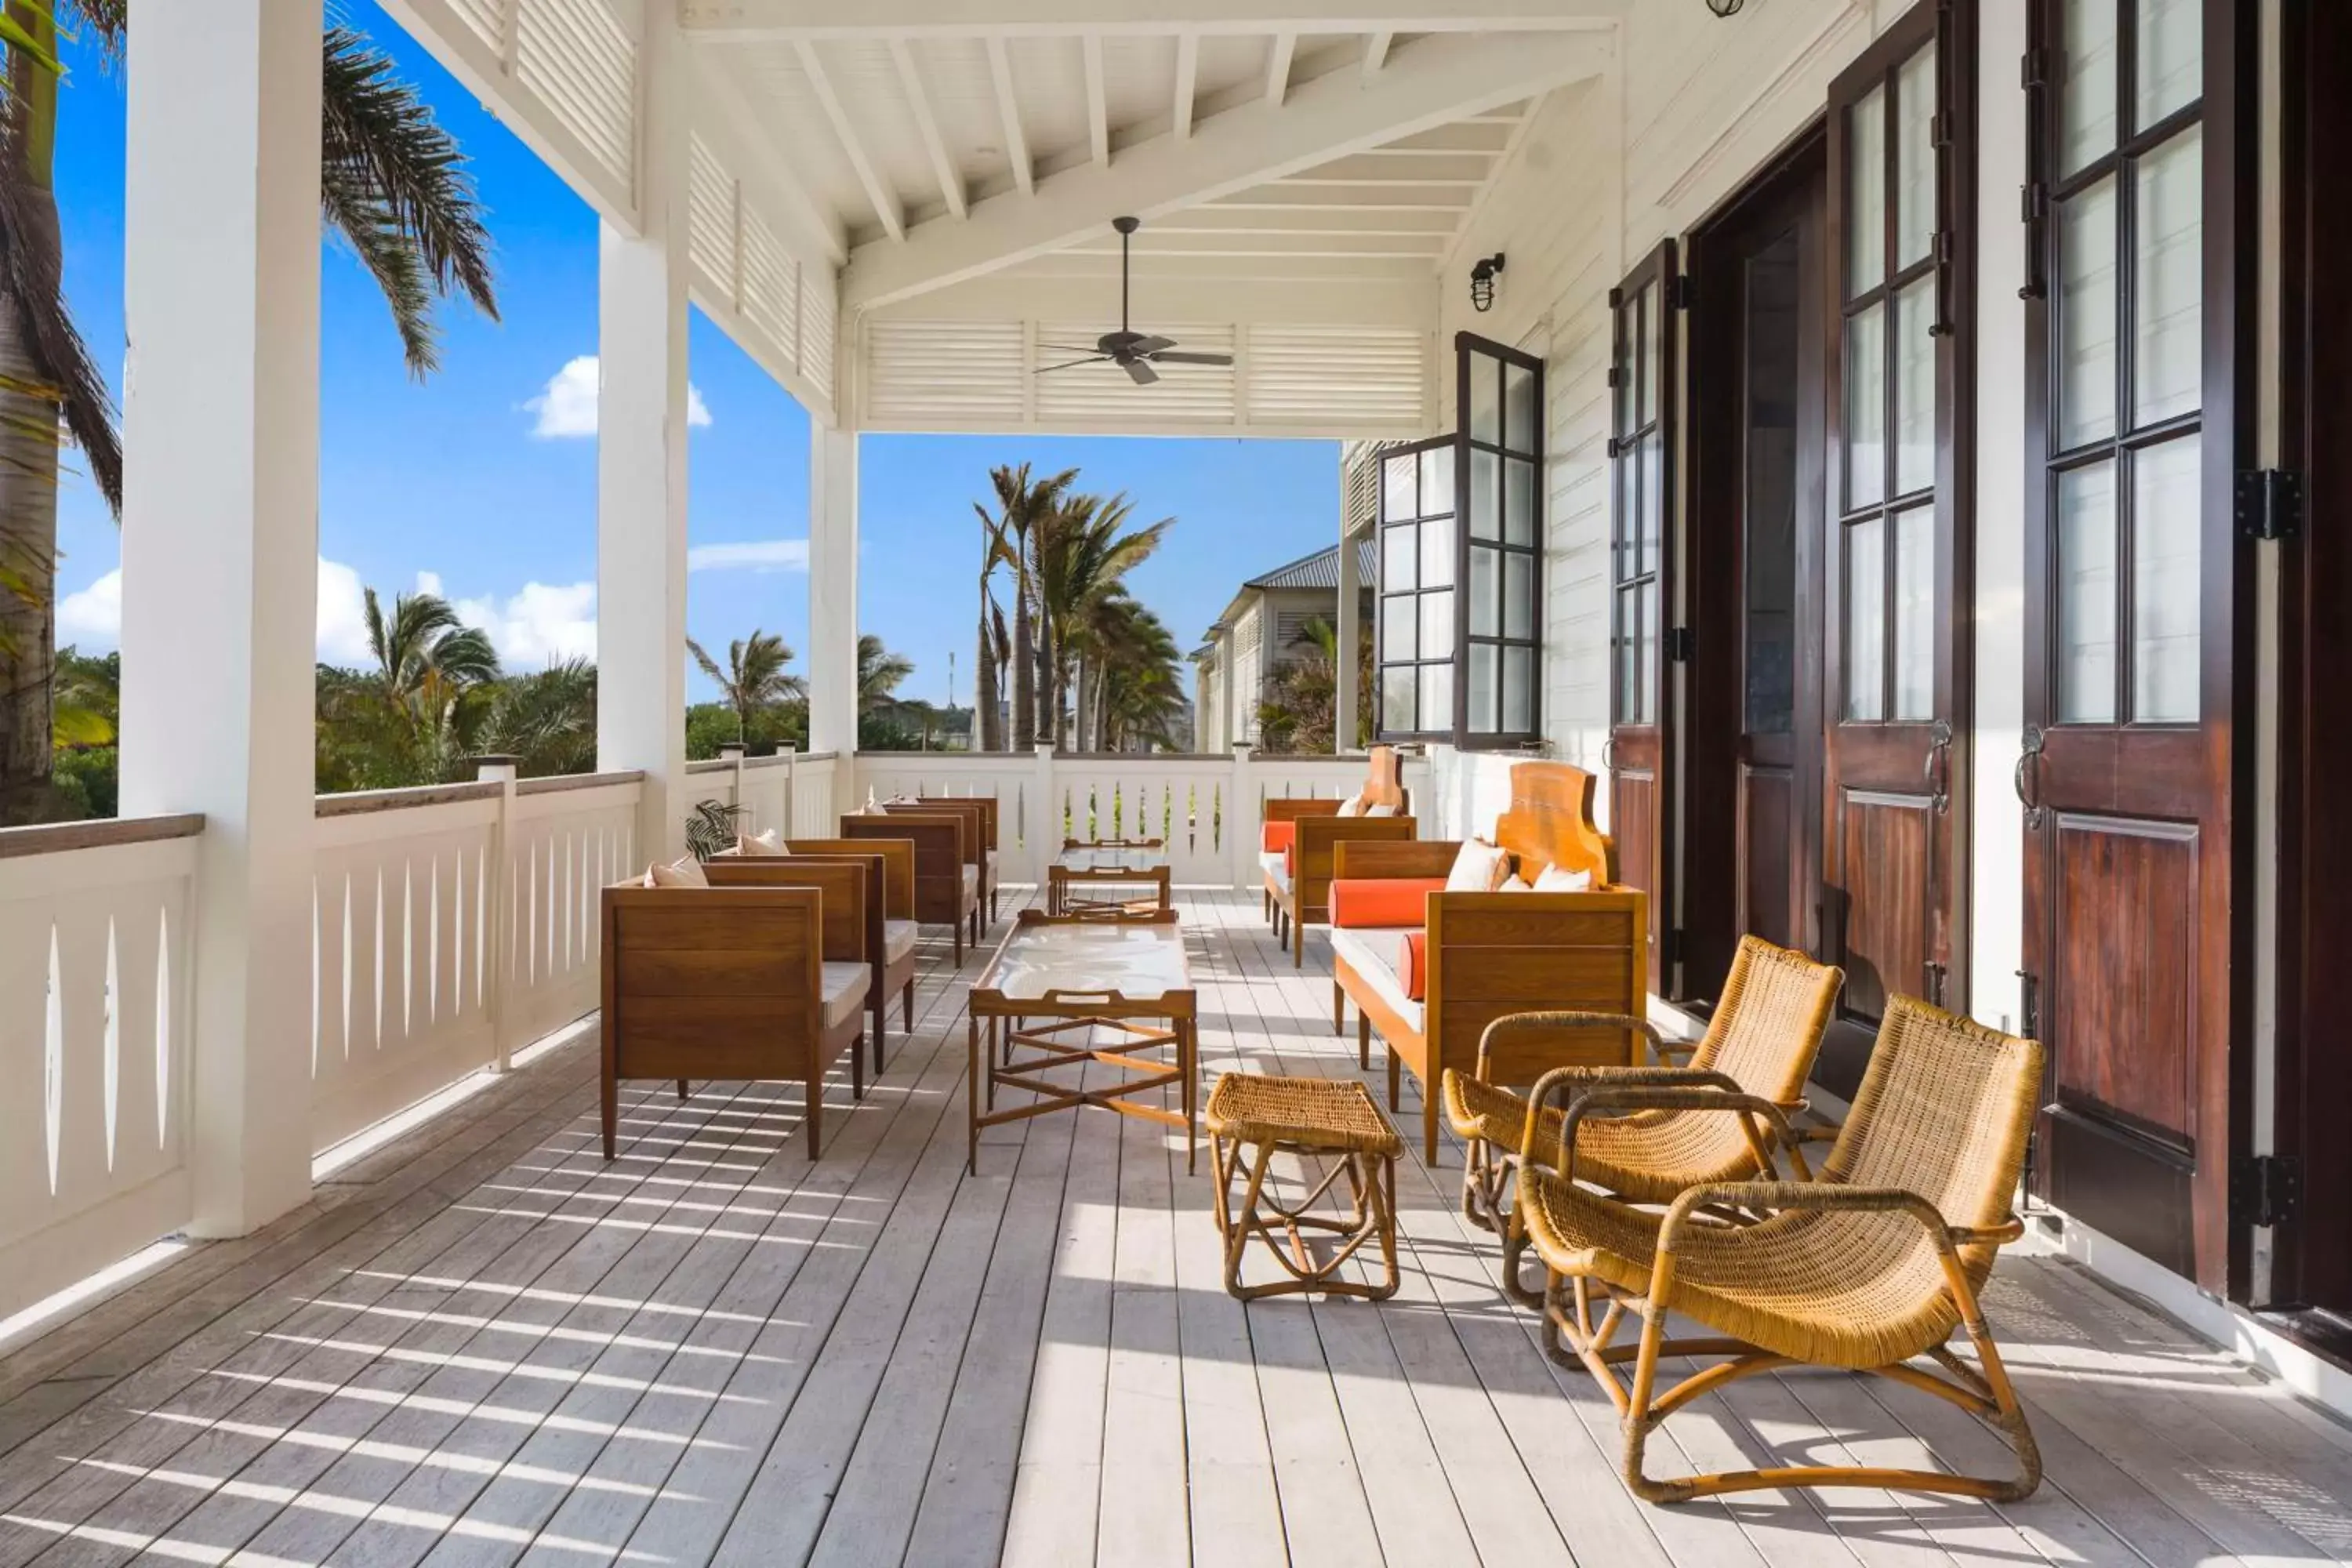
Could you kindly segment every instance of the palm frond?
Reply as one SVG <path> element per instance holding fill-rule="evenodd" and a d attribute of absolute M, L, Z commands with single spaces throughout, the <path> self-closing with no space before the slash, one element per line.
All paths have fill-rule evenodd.
<path fill-rule="evenodd" d="M 60 242 L 54 204 L 26 184 L 14 160 L 0 159 L 0 273 L 5 273 L 5 288 L 15 307 L 15 327 L 27 357 L 46 380 L 33 395 L 57 404 L 67 429 L 81 449 L 91 478 L 111 510 L 121 514 L 122 458 L 113 405 L 104 379 L 73 321 L 62 287 Z"/>
<path fill-rule="evenodd" d="M 377 195 L 361 171 L 330 162 L 321 170 L 321 210 L 328 225 L 345 242 L 376 282 L 390 309 L 411 374 L 420 380 L 439 368 L 438 334 L 433 317 L 433 298 L 425 266 L 397 218 Z"/>

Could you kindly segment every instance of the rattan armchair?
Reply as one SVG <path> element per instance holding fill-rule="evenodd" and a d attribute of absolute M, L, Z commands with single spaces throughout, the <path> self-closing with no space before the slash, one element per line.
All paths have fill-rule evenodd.
<path fill-rule="evenodd" d="M 1562 1120 L 1557 1170 L 1536 1163 L 1537 1123 L 1525 1130 L 1516 1210 L 1548 1271 L 1543 1331 L 1548 1353 L 1583 1363 L 1622 1415 L 1624 1480 L 1642 1498 L 1665 1503 L 1737 1490 L 1836 1485 L 1925 1490 L 2011 1501 L 2031 1495 L 2041 1479 L 2038 1450 L 1977 1298 L 2001 1244 L 2022 1233 L 2009 1207 L 2021 1174 L 2043 1067 L 2041 1046 L 1900 996 L 1890 1003 L 1861 1087 L 1818 1181 L 1706 1184 L 1682 1193 L 1663 1216 L 1580 1187 L 1579 1126 L 1590 1113 L 1712 1106 L 1760 1138 L 1762 1128 L 1792 1139 L 1778 1107 L 1758 1097 L 1709 1089 L 1618 1088 L 1582 1094 Z M 1936 1395 L 1984 1419 L 2009 1441 L 2018 1463 L 2014 1476 L 1989 1477 L 1895 1468 L 1790 1465 L 1675 1479 L 1653 1479 L 1642 1468 L 1646 1438 L 1669 1414 L 1735 1380 L 1795 1363 L 1867 1372 Z M 1656 1386 L 1662 1356 L 1722 1357 L 1662 1392 Z M 1681 1314 L 1710 1332 L 1686 1341 L 1664 1337 L 1668 1313 Z M 1963 1328 L 1976 1353 L 1973 1366 L 1946 1342 Z M 1710 1207 L 1761 1217 L 1740 1226 L 1710 1220 Z M 1642 1320 L 1637 1342 L 1612 1342 L 1630 1314 Z M 1634 1362 L 1630 1389 L 1616 1369 Z"/>
<path fill-rule="evenodd" d="M 1759 1096 L 1793 1115 L 1803 1108 L 1802 1096 L 1843 980 L 1843 971 L 1748 935 L 1742 940 L 1707 1030 L 1696 1047 L 1668 1045 L 1645 1019 L 1611 1016 L 1530 1013 L 1507 1016 L 1487 1026 L 1473 1072 L 1446 1071 L 1442 1084 L 1446 1115 L 1466 1147 L 1462 1201 L 1466 1218 L 1503 1234 L 1506 1291 L 1526 1305 L 1537 1304 L 1540 1296 L 1523 1279 L 1524 1229 L 1506 1213 L 1532 1100 L 1487 1079 L 1488 1058 L 1511 1032 L 1604 1023 L 1633 1030 L 1647 1040 L 1657 1067 L 1565 1068 L 1547 1076 L 1556 1090 L 1605 1085 L 1708 1089 Z M 1769 1153 L 1738 1119 L 1699 1111 L 1652 1110 L 1586 1123 L 1575 1152 L 1579 1177 L 1630 1202 L 1665 1205 L 1693 1186 L 1770 1174 Z M 1557 1143 L 1565 1113 L 1548 1108 L 1539 1118 L 1539 1142 Z M 1669 1065 L 1672 1057 L 1691 1055 L 1687 1067 Z"/>

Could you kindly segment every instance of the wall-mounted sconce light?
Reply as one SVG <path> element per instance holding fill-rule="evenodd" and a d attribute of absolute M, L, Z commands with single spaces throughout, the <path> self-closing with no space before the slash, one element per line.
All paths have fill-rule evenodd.
<path fill-rule="evenodd" d="M 1471 299 L 1475 310 L 1482 313 L 1490 310 L 1494 301 L 1496 278 L 1505 268 L 1505 255 L 1498 251 L 1491 257 L 1479 259 L 1473 267 L 1470 276 Z"/>
<path fill-rule="evenodd" d="M 1740 11 L 1744 4 L 1744 0 L 1706 0 L 1709 9 L 1718 17 L 1728 17 Z"/>

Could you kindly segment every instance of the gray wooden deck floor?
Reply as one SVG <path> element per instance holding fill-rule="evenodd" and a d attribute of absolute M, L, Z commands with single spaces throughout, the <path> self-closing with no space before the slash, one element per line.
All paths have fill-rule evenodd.
<path fill-rule="evenodd" d="M 625 1148 L 609 1167 L 595 1152 L 593 1041 L 562 1048 L 341 1173 L 308 1207 L 252 1238 L 206 1245 L 0 1363 L 0 1563 L 826 1563 L 1521 1564 L 2307 1563 L 2352 1554 L 2352 1434 L 2060 1260 L 2005 1258 L 1989 1303 L 2049 1462 L 2042 1494 L 2011 1508 L 1864 1492 L 1769 1494 L 1670 1510 L 1635 1502 L 1616 1481 L 1614 1416 L 1584 1376 L 1552 1367 L 1494 1284 L 1494 1247 L 1455 1212 L 1457 1163 L 1401 1170 L 1405 1288 L 1391 1302 L 1234 1302 L 1220 1290 L 1206 1163 L 1191 1177 L 1165 1129 L 1099 1113 L 1037 1119 L 992 1132 L 977 1179 L 963 1175 L 961 981 L 941 959 L 923 981 L 919 1027 L 812 1167 L 797 1137 L 796 1090 L 703 1085 L 687 1104 L 647 1084 L 625 1100 Z M 1652 1462 L 1722 1468 L 1762 1455 L 1986 1465 L 1994 1444 L 1969 1417 L 1902 1388 L 1810 1373 L 1756 1380 L 1675 1420 Z M 1314 956 L 1302 975 L 1273 947 L 1253 897 L 1190 893 L 1207 1067 L 1352 1073 Z"/>

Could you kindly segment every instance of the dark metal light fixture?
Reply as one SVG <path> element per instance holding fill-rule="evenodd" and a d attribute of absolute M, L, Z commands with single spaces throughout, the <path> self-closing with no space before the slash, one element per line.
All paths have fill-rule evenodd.
<path fill-rule="evenodd" d="M 1744 0 L 1706 0 L 1709 9 L 1718 17 L 1728 17 L 1739 12 L 1744 5 Z"/>
<path fill-rule="evenodd" d="M 1496 278 L 1505 268 L 1505 253 L 1498 252 L 1491 257 L 1482 258 L 1474 265 L 1470 275 L 1471 299 L 1475 310 L 1482 313 L 1490 310 L 1494 300 Z"/>

